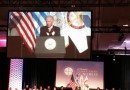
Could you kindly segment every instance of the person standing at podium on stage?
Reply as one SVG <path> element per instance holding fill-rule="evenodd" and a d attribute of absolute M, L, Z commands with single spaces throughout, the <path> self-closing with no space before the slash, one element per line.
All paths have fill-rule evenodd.
<path fill-rule="evenodd" d="M 54 21 L 54 20 L 53 16 L 47 16 L 46 21 L 46 26 L 41 27 L 40 32 L 40 36 L 60 36 L 60 28 L 58 27 L 53 25 Z"/>

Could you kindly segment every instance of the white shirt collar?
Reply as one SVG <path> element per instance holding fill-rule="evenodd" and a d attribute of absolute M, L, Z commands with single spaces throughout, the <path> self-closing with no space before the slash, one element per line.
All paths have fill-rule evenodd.
<path fill-rule="evenodd" d="M 53 28 L 53 24 L 52 26 L 48 28 L 49 30 Z"/>

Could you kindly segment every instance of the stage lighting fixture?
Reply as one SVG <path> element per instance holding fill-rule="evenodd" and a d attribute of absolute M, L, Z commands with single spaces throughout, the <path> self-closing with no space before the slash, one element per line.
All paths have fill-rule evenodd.
<path fill-rule="evenodd" d="M 115 61 L 116 60 L 114 55 L 113 57 L 113 61 Z"/>
<path fill-rule="evenodd" d="M 97 60 L 99 60 L 99 56 L 97 54 L 96 58 L 97 56 Z"/>
<path fill-rule="evenodd" d="M 122 25 L 125 27 L 126 27 L 130 26 L 127 24 Z"/>

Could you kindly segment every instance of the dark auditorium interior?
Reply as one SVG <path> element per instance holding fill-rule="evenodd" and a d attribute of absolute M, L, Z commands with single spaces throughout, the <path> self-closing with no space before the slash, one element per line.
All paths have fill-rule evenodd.
<path fill-rule="evenodd" d="M 22 88 L 20 89 L 14 89 L 15 90 L 24 90 L 24 88 L 27 84 L 32 87 L 33 87 L 34 83 L 37 84 L 38 89 L 41 86 L 46 87 L 50 85 L 52 89 L 55 85 L 56 78 L 56 74 L 57 60 L 61 60 L 70 61 L 68 60 L 77 61 L 82 61 L 103 62 L 104 64 L 103 73 L 104 71 L 103 78 L 103 86 L 102 90 L 113 90 L 112 88 L 116 88 L 114 90 L 130 90 L 130 0 L 1 0 L 0 3 L 0 58 L 0 90 L 14 90 L 9 88 L 10 75 L 14 76 L 11 74 L 11 64 L 13 67 L 13 63 L 19 61 L 19 59 L 23 59 L 23 63 L 22 68 L 23 66 L 22 75 Z M 8 35 L 8 22 L 9 16 L 8 18 L 9 11 L 35 11 L 33 10 L 42 11 L 91 11 L 91 25 L 90 54 L 91 54 L 89 59 L 81 58 L 47 58 L 25 58 L 7 57 Z M 68 50 L 72 49 L 74 45 L 70 45 L 72 46 L 68 48 Z M 98 90 L 95 88 L 90 88 L 90 90 Z M 83 57 L 87 56 L 84 52 Z M 17 65 L 16 69 L 21 66 Z M 71 40 L 70 42 L 72 44 L 73 44 Z M 66 88 L 65 90 L 70 90 Z M 12 53 L 14 52 L 12 49 Z M 15 83 L 15 78 L 14 81 Z"/>

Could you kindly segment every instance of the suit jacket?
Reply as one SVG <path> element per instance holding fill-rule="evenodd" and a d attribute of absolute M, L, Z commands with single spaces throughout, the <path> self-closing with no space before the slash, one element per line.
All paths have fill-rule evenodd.
<path fill-rule="evenodd" d="M 60 36 L 60 28 L 55 26 L 54 25 L 50 32 L 49 31 L 47 26 L 43 26 L 45 27 L 41 27 L 40 32 L 40 36 Z"/>

